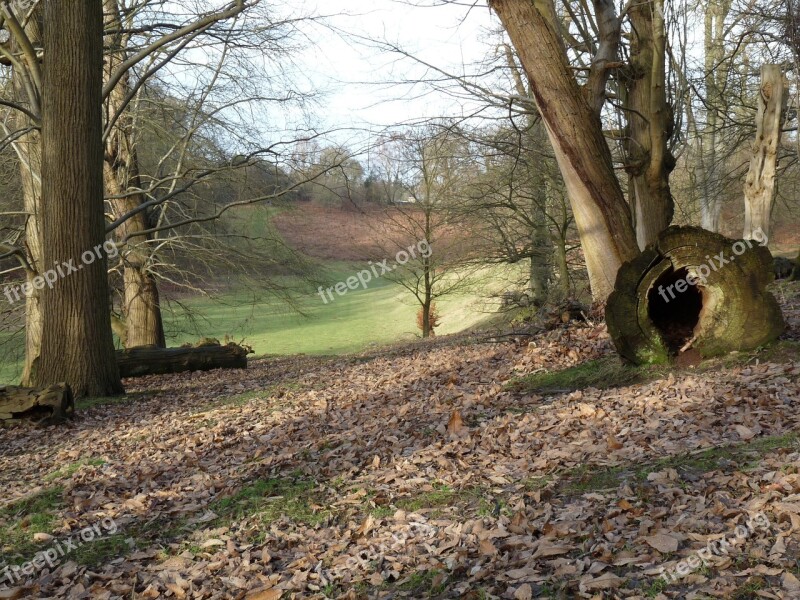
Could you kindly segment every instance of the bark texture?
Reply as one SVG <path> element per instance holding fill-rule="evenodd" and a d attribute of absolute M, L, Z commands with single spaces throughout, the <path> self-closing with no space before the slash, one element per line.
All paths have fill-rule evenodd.
<path fill-rule="evenodd" d="M 150 346 L 166 347 L 157 282 L 151 270 L 150 244 L 153 235 L 138 233 L 150 229 L 148 213 L 143 211 L 131 217 L 116 229 L 114 236 L 120 245 L 123 273 L 123 290 L 122 311 L 124 331 L 120 337 L 125 347 Z M 139 164 L 133 138 L 133 121 L 130 111 L 124 109 L 130 93 L 129 75 L 125 74 L 109 94 L 104 107 L 106 123 L 114 122 L 106 139 L 104 163 L 104 177 L 110 212 L 114 221 L 133 211 L 144 202 L 144 196 L 136 191 L 140 189 Z M 127 57 L 128 35 L 122 26 L 119 10 L 118 0 L 104 0 L 105 30 L 110 32 L 105 38 L 106 58 L 104 65 L 104 80 L 108 81 Z"/>
<path fill-rule="evenodd" d="M 673 114 L 667 99 L 665 83 L 666 39 L 663 0 L 632 3 L 629 14 L 633 28 L 630 64 L 627 73 L 626 99 L 628 126 L 628 135 L 626 139 L 627 169 L 629 177 L 629 193 L 639 248 L 643 249 L 655 242 L 659 234 L 670 225 L 675 209 L 668 178 L 677 163 L 668 146 L 674 129 Z"/>
<path fill-rule="evenodd" d="M 704 21 L 704 71 L 705 97 L 703 101 L 705 108 L 705 121 L 699 124 L 692 114 L 689 119 L 693 123 L 694 131 L 695 179 L 698 185 L 700 196 L 701 222 L 703 228 L 713 232 L 719 232 L 722 202 L 721 183 L 721 165 L 725 157 L 721 128 L 724 122 L 724 113 L 726 106 L 724 92 L 729 82 L 730 61 L 725 60 L 726 21 L 732 9 L 732 0 L 710 0 L 705 4 Z"/>
<path fill-rule="evenodd" d="M 657 243 L 620 269 L 615 290 L 608 300 L 606 315 L 609 332 L 621 356 L 636 364 L 666 363 L 690 350 L 706 357 L 755 348 L 775 339 L 784 331 L 785 325 L 778 302 L 765 288 L 773 279 L 772 257 L 768 249 L 751 241 L 733 240 L 696 227 L 671 227 L 660 235 Z"/>
<path fill-rule="evenodd" d="M 25 133 L 12 145 L 20 163 L 20 178 L 23 197 L 23 209 L 28 215 L 25 226 L 25 245 L 27 262 L 30 268 L 26 273 L 26 280 L 30 285 L 40 273 L 42 258 L 41 236 L 39 223 L 41 202 L 41 139 L 37 121 L 22 112 L 14 112 L 15 130 Z M 23 31 L 28 43 L 22 45 L 14 36 L 12 52 L 25 58 L 12 65 L 12 87 L 15 100 L 36 116 L 40 111 L 40 91 L 37 85 L 39 64 L 30 54 L 30 49 L 40 48 L 42 43 L 41 5 L 37 5 L 29 20 L 25 23 Z M 26 298 L 25 317 L 25 359 L 22 378 L 22 385 L 30 385 L 32 371 L 41 351 L 42 321 L 39 290 L 34 289 Z M 28 52 L 24 51 L 23 45 L 28 47 Z"/>
<path fill-rule="evenodd" d="M 776 175 L 778 152 L 782 135 L 782 125 L 788 96 L 781 67 L 777 65 L 763 65 L 761 69 L 761 82 L 756 119 L 756 138 L 754 142 L 749 170 L 744 188 L 745 218 L 743 238 L 748 239 L 763 239 L 762 235 L 769 237 L 772 211 L 775 197 Z"/>
<path fill-rule="evenodd" d="M 552 2 L 531 2 L 527 0 L 490 0 L 490 5 L 498 15 L 516 48 L 530 81 L 534 98 L 544 122 L 564 180 L 585 255 L 594 299 L 603 302 L 612 291 L 617 271 L 622 263 L 636 256 L 638 249 L 627 204 L 614 171 L 611 153 L 603 134 L 599 115 L 593 108 L 575 79 L 567 61 L 566 52 L 552 15 Z"/>
<path fill-rule="evenodd" d="M 117 351 L 117 360 L 122 377 L 137 377 L 146 375 L 176 373 L 192 371 L 203 371 L 222 368 L 229 369 L 245 369 L 247 365 L 247 359 L 248 349 L 242 347 L 235 344 L 229 344 L 224 346 L 218 345 L 203 346 L 195 348 L 147 348 L 143 347 Z"/>
<path fill-rule="evenodd" d="M 76 395 L 106 396 L 123 392 L 113 349 L 105 253 L 93 251 L 105 241 L 103 194 L 102 93 L 102 0 L 79 2 L 45 0 L 43 101 L 42 118 L 42 194 L 41 227 L 45 266 L 49 267 L 72 261 L 76 268 L 42 290 L 43 335 L 41 355 L 32 378 L 40 386 L 66 381 Z"/>

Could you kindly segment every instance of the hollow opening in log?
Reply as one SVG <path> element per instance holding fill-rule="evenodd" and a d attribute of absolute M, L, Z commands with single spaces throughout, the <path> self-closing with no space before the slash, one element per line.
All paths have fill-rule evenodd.
<path fill-rule="evenodd" d="M 683 268 L 676 271 L 670 268 L 655 282 L 648 295 L 648 314 L 653 324 L 661 333 L 664 341 L 672 355 L 677 355 L 680 351 L 693 336 L 699 321 L 703 305 L 703 295 L 701 287 L 678 283 L 689 281 L 689 273 L 687 269 Z M 683 287 L 687 287 L 683 292 L 678 291 L 677 286 Z"/>

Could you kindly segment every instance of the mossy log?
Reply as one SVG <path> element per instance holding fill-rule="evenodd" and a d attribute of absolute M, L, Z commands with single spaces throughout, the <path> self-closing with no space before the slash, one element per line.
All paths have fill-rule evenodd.
<path fill-rule="evenodd" d="M 620 355 L 634 364 L 668 363 L 691 349 L 703 358 L 756 348 L 777 338 L 786 327 L 778 302 L 765 288 L 774 279 L 773 260 L 768 249 L 754 241 L 730 239 L 697 227 L 671 227 L 660 235 L 658 241 L 635 258 L 622 266 L 617 277 L 614 291 L 608 299 L 606 316 L 609 332 Z"/>
<path fill-rule="evenodd" d="M 74 415 L 74 404 L 73 395 L 70 387 L 62 383 L 43 388 L 28 388 L 13 386 L 0 387 L 0 420 L 6 420 L 28 418 L 33 418 L 45 423 L 55 423 L 63 421 Z"/>
<path fill-rule="evenodd" d="M 117 351 L 117 359 L 121 377 L 136 377 L 148 375 L 177 373 L 192 371 L 203 371 L 215 369 L 247 369 L 247 355 L 250 349 L 232 343 L 225 345 L 206 345 L 198 347 L 165 348 L 151 347 L 140 347 Z"/>

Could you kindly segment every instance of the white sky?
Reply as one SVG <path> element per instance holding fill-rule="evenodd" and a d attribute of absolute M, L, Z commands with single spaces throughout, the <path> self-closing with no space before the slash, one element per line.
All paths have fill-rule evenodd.
<path fill-rule="evenodd" d="M 324 97 L 315 113 L 323 127 L 366 127 L 376 131 L 385 126 L 425 117 L 462 114 L 459 104 L 442 93 L 422 94 L 428 90 L 420 86 L 414 89 L 401 85 L 389 85 L 394 81 L 403 81 L 425 72 L 423 67 L 409 59 L 403 59 L 372 44 L 368 40 L 384 40 L 400 47 L 423 60 L 449 72 L 463 73 L 466 65 L 481 60 L 487 51 L 486 32 L 496 24 L 485 2 L 481 1 L 473 10 L 466 6 L 415 7 L 398 0 L 299 0 L 302 10 L 332 16 L 327 20 L 340 34 L 321 28 L 317 29 L 316 45 L 301 53 L 296 59 L 302 72 L 317 89 L 324 91 Z"/>

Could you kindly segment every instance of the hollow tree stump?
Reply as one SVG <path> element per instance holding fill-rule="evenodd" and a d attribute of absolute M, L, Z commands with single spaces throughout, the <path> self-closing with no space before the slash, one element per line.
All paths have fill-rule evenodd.
<path fill-rule="evenodd" d="M 691 349 L 704 358 L 736 351 L 753 349 L 778 337 L 786 327 L 778 303 L 766 287 L 774 278 L 772 257 L 768 249 L 753 241 L 735 240 L 695 227 L 671 227 L 660 235 L 656 243 L 619 269 L 614 291 L 607 302 L 606 316 L 609 332 L 620 355 L 634 364 L 667 363 Z"/>
<path fill-rule="evenodd" d="M 67 384 L 58 384 L 43 388 L 27 388 L 12 386 L 0 387 L 0 420 L 6 420 L 26 418 L 40 419 L 44 423 L 54 423 L 66 420 L 74 414 L 74 403 L 72 391 Z"/>
<path fill-rule="evenodd" d="M 231 343 L 223 346 L 219 344 L 176 348 L 140 347 L 117 351 L 116 355 L 121 377 L 135 377 L 147 375 L 176 373 L 192 371 L 203 371 L 221 368 L 228 369 L 247 369 L 247 356 L 251 349 Z"/>

